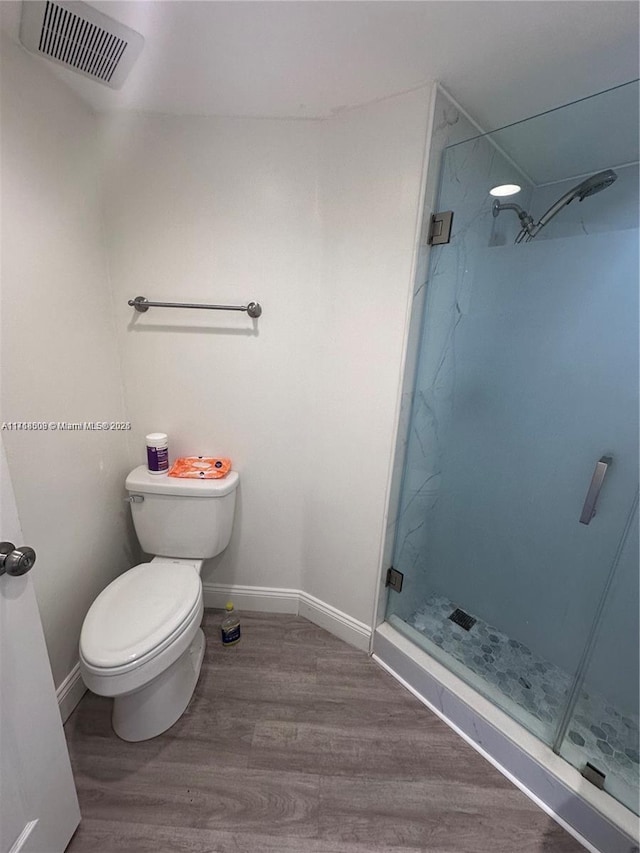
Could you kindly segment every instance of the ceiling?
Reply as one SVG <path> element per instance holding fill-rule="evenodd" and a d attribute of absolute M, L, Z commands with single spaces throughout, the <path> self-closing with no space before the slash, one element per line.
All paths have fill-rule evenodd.
<path fill-rule="evenodd" d="M 122 89 L 117 92 L 41 59 L 96 111 L 131 110 L 177 114 L 310 118 L 325 118 L 345 108 L 393 95 L 437 78 L 485 129 L 492 129 L 626 81 L 638 76 L 638 3 L 609 0 L 421 0 L 414 2 L 375 0 L 360 2 L 314 0 L 281 2 L 163 0 L 126 2 L 97 0 L 89 5 L 141 32 L 145 39 L 143 52 Z M 20 2 L 0 0 L 2 28 L 18 40 Z"/>

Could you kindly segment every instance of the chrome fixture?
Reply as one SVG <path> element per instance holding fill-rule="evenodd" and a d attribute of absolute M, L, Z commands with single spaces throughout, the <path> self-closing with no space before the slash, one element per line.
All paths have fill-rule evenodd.
<path fill-rule="evenodd" d="M 19 576 L 28 572 L 33 566 L 36 560 L 36 554 L 34 550 L 27 546 L 23 546 L 16 548 L 14 544 L 10 542 L 0 542 L 0 575 L 6 574 L 10 576 Z"/>
<path fill-rule="evenodd" d="M 436 212 L 431 216 L 430 225 L 427 241 L 427 245 L 441 245 L 450 243 L 452 229 L 453 211 Z"/>
<path fill-rule="evenodd" d="M 135 308 L 135 310 L 141 313 L 145 312 L 151 307 L 183 308 L 240 311 L 246 312 L 252 318 L 257 318 L 261 316 L 262 312 L 262 308 L 260 304 L 256 302 L 250 302 L 246 305 L 224 305 L 210 304 L 188 303 L 177 303 L 150 301 L 142 296 L 138 296 L 134 299 L 128 301 L 128 305 Z"/>
<path fill-rule="evenodd" d="M 608 468 L 612 461 L 612 458 L 608 456 L 603 456 L 596 464 L 590 483 L 579 520 L 583 524 L 588 525 L 596 514 L 596 505 Z"/>
<path fill-rule="evenodd" d="M 514 210 L 517 214 L 521 224 L 522 229 L 520 233 L 526 232 L 533 236 L 535 228 L 534 221 L 530 214 L 517 204 L 513 203 L 503 204 L 497 197 L 493 203 L 492 207 L 493 217 L 496 218 L 502 210 Z M 520 242 L 517 238 L 515 242 Z"/>
<path fill-rule="evenodd" d="M 520 220 L 521 230 L 515 239 L 515 243 L 528 242 L 535 238 L 539 231 L 544 227 L 567 205 L 577 198 L 581 202 L 586 198 L 608 188 L 618 177 L 614 170 L 607 169 L 588 178 L 566 193 L 547 210 L 536 224 L 530 214 L 514 203 L 502 204 L 498 198 L 493 202 L 492 209 L 494 219 L 503 210 L 515 210 Z"/>

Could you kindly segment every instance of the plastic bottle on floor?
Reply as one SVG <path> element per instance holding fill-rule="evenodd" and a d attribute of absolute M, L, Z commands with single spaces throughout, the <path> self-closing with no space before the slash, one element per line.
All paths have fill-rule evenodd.
<path fill-rule="evenodd" d="M 241 635 L 240 621 L 237 614 L 234 609 L 233 603 L 230 600 L 226 605 L 226 614 L 221 624 L 221 632 L 222 642 L 224 646 L 230 646 L 239 642 Z"/>

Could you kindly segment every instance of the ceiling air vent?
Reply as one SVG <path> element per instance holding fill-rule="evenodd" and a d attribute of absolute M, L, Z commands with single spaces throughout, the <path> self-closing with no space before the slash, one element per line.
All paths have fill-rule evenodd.
<path fill-rule="evenodd" d="M 63 0 L 56 2 L 49 0 L 23 0 L 20 39 L 22 43 L 29 51 L 46 57 L 68 68 L 115 89 L 120 88 L 143 47 L 144 39 L 140 34 L 83 3 Z"/>

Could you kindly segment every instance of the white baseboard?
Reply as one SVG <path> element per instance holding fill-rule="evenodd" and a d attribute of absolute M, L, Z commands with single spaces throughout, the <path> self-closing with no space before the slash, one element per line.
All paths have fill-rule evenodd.
<path fill-rule="evenodd" d="M 368 626 L 328 604 L 300 590 L 298 614 L 333 634 L 353 646 L 364 651 L 369 651 L 372 631 Z"/>
<path fill-rule="evenodd" d="M 82 698 L 87 689 L 81 677 L 80 672 L 79 661 L 56 690 L 56 695 L 61 716 L 64 724 Z"/>
<path fill-rule="evenodd" d="M 298 614 L 298 607 L 299 591 L 291 589 L 209 583 L 203 583 L 204 608 L 224 609 L 225 605 L 230 599 L 234 602 L 234 606 L 240 611 L 254 612 L 258 611 L 277 613 Z"/>
<path fill-rule="evenodd" d="M 372 632 L 368 626 L 345 613 L 301 590 L 209 583 L 203 583 L 204 608 L 223 608 L 230 598 L 239 611 L 283 613 L 301 615 L 358 649 L 368 651 Z"/>

